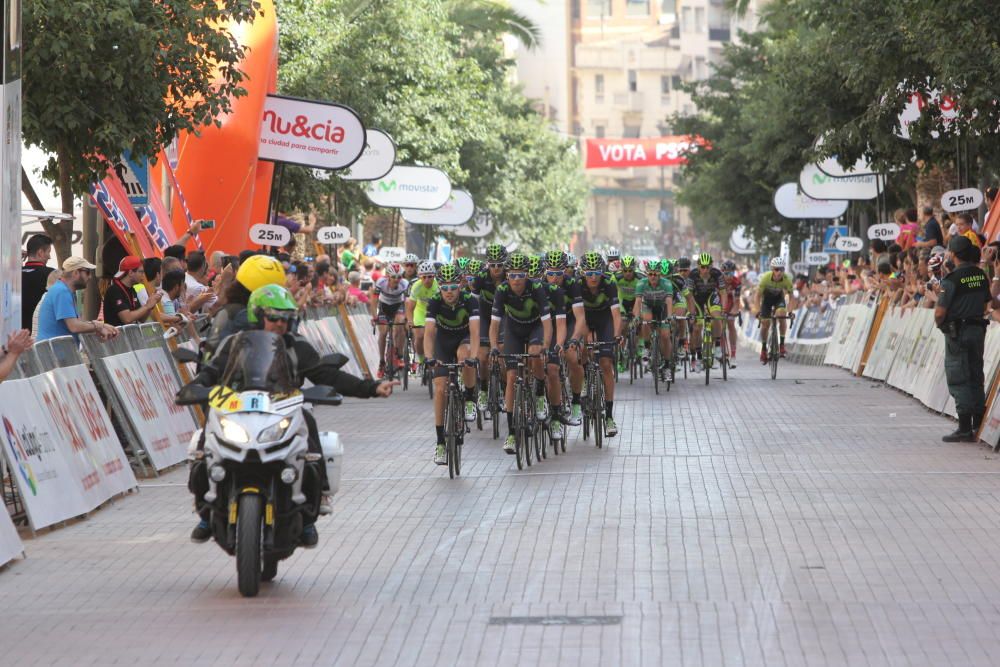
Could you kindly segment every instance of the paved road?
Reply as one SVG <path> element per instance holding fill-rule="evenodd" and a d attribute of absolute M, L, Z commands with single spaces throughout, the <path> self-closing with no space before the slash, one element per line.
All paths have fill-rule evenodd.
<path fill-rule="evenodd" d="M 654 398 L 650 386 L 623 387 L 616 408 L 623 433 L 603 452 L 577 440 L 566 455 L 520 473 L 494 442 L 476 436 L 465 446 L 466 477 L 455 482 L 431 462 L 426 394 L 413 391 L 390 402 L 358 402 L 322 412 L 321 421 L 340 430 L 348 444 L 344 487 L 331 518 L 320 519 L 321 547 L 295 555 L 257 599 L 243 600 L 236 591 L 233 561 L 215 547 L 186 541 L 193 521 L 182 471 L 166 475 L 84 521 L 28 541 L 29 558 L 0 572 L 0 652 L 6 665 L 174 664 L 193 665 L 723 665 L 987 665 L 1000 661 L 1000 577 L 998 573 L 1000 461 L 982 446 L 940 444 L 938 436 L 953 426 L 903 395 L 832 369 L 783 366 L 777 383 L 747 363 L 725 384 L 688 380 L 666 397 Z"/>

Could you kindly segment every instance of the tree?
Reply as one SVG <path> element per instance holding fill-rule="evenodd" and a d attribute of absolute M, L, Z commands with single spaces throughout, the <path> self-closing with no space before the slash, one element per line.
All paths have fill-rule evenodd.
<path fill-rule="evenodd" d="M 214 122 L 230 109 L 231 99 L 244 94 L 244 73 L 238 68 L 245 50 L 223 26 L 233 22 L 251 22 L 260 11 L 256 0 L 223 0 L 201 3 L 166 3 L 153 0 L 94 0 L 84 3 L 61 0 L 33 0 L 24 5 L 24 79 L 23 133 L 26 144 L 37 145 L 53 155 L 42 175 L 60 189 L 63 212 L 72 213 L 73 196 L 84 194 L 126 149 L 137 155 L 154 156 L 182 130 L 193 130 Z M 54 241 L 59 261 L 69 255 L 72 220 L 57 224 L 43 223 Z"/>

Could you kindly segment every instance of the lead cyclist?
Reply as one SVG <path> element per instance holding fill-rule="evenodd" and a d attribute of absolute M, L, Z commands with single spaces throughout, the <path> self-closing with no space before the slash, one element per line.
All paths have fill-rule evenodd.
<path fill-rule="evenodd" d="M 782 317 L 786 314 L 787 307 L 785 299 L 785 292 L 791 294 L 793 287 L 792 279 L 785 272 L 785 260 L 781 257 L 773 257 L 770 263 L 771 270 L 761 275 L 757 290 L 755 302 L 755 311 L 760 318 L 761 336 L 762 345 L 760 359 L 762 364 L 768 364 L 767 344 L 772 315 Z M 785 338 L 788 321 L 782 318 L 779 322 L 780 331 L 779 344 L 779 355 L 784 358 L 786 354 L 785 343 Z"/>

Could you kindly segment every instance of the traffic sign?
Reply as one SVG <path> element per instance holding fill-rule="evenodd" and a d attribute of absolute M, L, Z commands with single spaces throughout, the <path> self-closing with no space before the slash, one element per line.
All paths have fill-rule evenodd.
<path fill-rule="evenodd" d="M 129 151 L 125 151 L 119 160 L 114 166 L 115 171 L 124 188 L 130 203 L 136 206 L 149 205 L 149 159 L 144 157 L 133 156 Z"/>
<path fill-rule="evenodd" d="M 848 227 L 845 225 L 832 225 L 827 227 L 824 234 L 823 247 L 823 252 L 828 253 L 839 253 L 844 252 L 837 247 L 837 242 L 841 237 L 845 237 L 849 235 Z"/>

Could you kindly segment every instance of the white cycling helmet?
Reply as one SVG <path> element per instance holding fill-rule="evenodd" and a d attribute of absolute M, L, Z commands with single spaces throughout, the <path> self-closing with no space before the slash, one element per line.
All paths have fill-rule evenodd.
<path fill-rule="evenodd" d="M 780 257 L 775 257 L 770 260 L 770 268 L 784 270 L 786 265 L 784 258 Z"/>
<path fill-rule="evenodd" d="M 404 264 L 416 264 L 420 261 L 418 257 L 413 253 L 409 253 L 404 256 L 403 261 Z"/>
<path fill-rule="evenodd" d="M 385 270 L 385 276 L 393 278 L 400 278 L 403 274 L 403 268 L 401 264 L 395 262 L 391 262 L 386 265 Z"/>
<path fill-rule="evenodd" d="M 430 275 L 432 276 L 436 274 L 436 268 L 434 262 L 427 260 L 423 260 L 425 261 L 420 262 L 417 269 L 418 276 L 423 276 Z"/>

